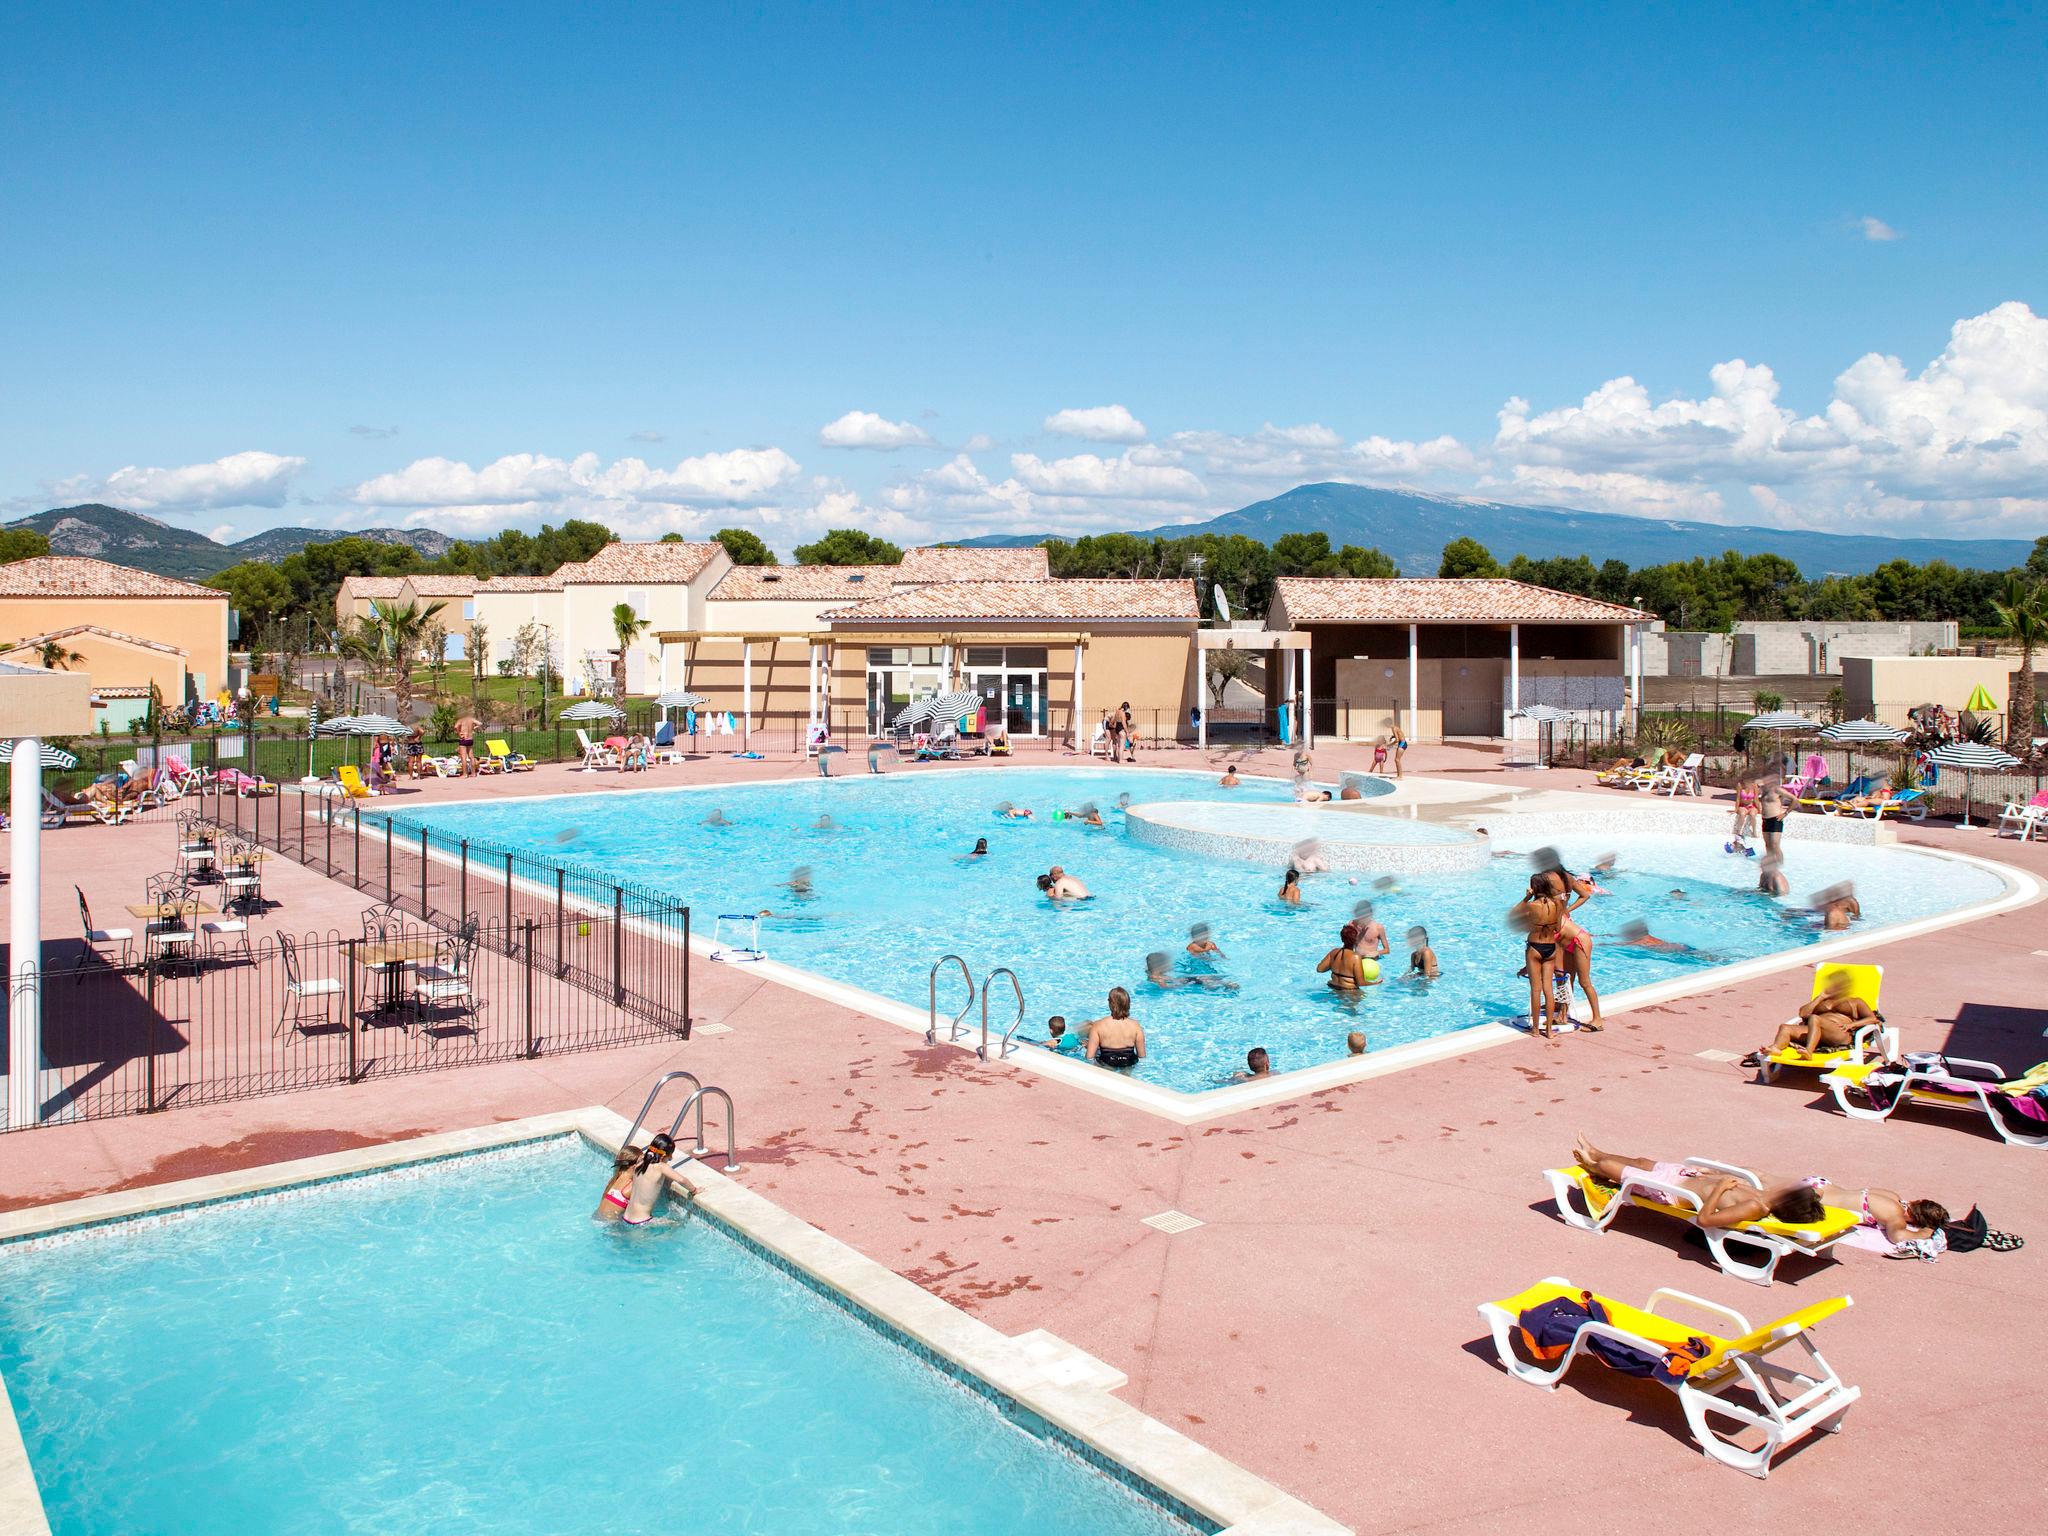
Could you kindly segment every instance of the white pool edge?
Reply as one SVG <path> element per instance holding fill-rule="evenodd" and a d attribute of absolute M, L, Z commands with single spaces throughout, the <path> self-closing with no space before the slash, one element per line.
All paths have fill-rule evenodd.
<path fill-rule="evenodd" d="M 707 1165 L 691 1161 L 680 1168 L 704 1212 L 848 1302 L 1218 1525 L 1227 1536 L 1346 1536 L 1349 1530 L 1257 1476 L 1112 1395 L 1126 1380 L 1123 1373 L 1043 1329 L 1006 1336 Z M 77 1198 L 0 1215 L 0 1242 L 27 1239 L 572 1134 L 609 1153 L 616 1150 L 630 1127 L 624 1117 L 605 1107 L 592 1106 L 103 1195 Z M 4 1381 L 0 1378 L 0 1528 L 15 1536 L 50 1536 L 47 1516 Z"/>

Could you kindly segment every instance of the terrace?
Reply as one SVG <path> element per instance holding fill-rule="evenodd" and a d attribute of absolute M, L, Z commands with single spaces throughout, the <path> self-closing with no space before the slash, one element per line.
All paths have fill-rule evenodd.
<path fill-rule="evenodd" d="M 1648 1521 L 1679 1532 L 1782 1519 L 1844 1529 L 1905 1455 L 1947 1465 L 2023 1464 L 2037 1437 L 2028 1414 L 1984 1411 L 2036 1395 L 2028 1354 L 2009 1346 L 2041 1288 L 2038 1253 L 1957 1255 L 1929 1267 L 1858 1256 L 1789 1271 L 1767 1298 L 1722 1276 L 1674 1235 L 1645 1222 L 1599 1239 L 1567 1229 L 1549 1211 L 1539 1171 L 1564 1159 L 1573 1133 L 1658 1156 L 1719 1155 L 1979 1203 L 1995 1226 L 2034 1236 L 2048 1207 L 2034 1156 L 1958 1119 L 1906 1115 L 1879 1127 L 1843 1120 L 1808 1083 L 1755 1084 L 1727 1059 L 1762 1041 L 1805 994 L 1804 973 L 1790 969 L 1612 1014 L 1605 1035 L 1518 1041 L 1311 1093 L 1277 1080 L 1271 1101 L 1189 1126 L 908 1031 L 893 1019 L 697 956 L 685 1006 L 694 1027 L 571 1052 L 554 1036 L 617 1016 L 590 981 L 557 974 L 545 934 L 555 908 L 543 881 L 392 844 L 358 856 L 353 820 L 300 824 L 291 799 L 221 803 L 215 819 L 270 817 L 265 930 L 359 932 L 362 911 L 390 895 L 439 921 L 513 900 L 512 941 L 483 945 L 484 1034 L 428 1043 L 415 1032 L 371 1031 L 391 1070 L 340 1071 L 333 1041 L 297 1044 L 319 1065 L 317 1092 L 161 1096 L 160 1113 L 62 1123 L 0 1139 L 0 1204 L 11 1209 L 595 1105 L 632 1115 L 657 1073 L 682 1066 L 732 1089 L 744 1121 L 738 1182 L 1009 1336 L 1048 1328 L 1129 1376 L 1117 1396 L 1360 1531 L 1608 1528 Z M 1547 1273 L 1631 1298 L 1671 1285 L 1767 1315 L 1837 1293 L 1857 1299 L 1824 1339 L 1831 1361 L 1865 1393 L 1842 1434 L 1789 1454 L 1766 1484 L 1737 1478 L 1699 1457 L 1665 1393 L 1581 1366 L 1557 1395 L 1532 1394 L 1500 1373 L 1473 1308 Z M 1885 1006 L 1908 1044 L 2024 1066 L 2041 1054 L 2039 912 L 2025 906 L 1870 949 L 1886 968 Z M 73 958 L 74 882 L 101 914 L 131 901 L 141 871 L 173 865 L 179 829 L 169 817 L 50 833 L 44 840 L 43 925 L 59 965 Z M 1642 797 L 1593 792 L 1583 773 L 1505 774 L 1490 755 L 1449 746 L 1410 752 L 1409 775 L 1490 805 L 1559 812 L 1580 801 L 1633 814 Z M 545 767 L 528 776 L 428 783 L 396 804 L 813 776 L 816 767 L 786 755 L 756 764 L 709 758 L 642 779 Z M 1898 832 L 1903 845 L 1963 850 L 2048 877 L 2048 849 L 1931 822 Z M 268 961 L 203 971 L 237 989 L 223 1015 L 273 1022 L 279 967 Z M 1944 1485 L 1945 1518 L 2001 1523 L 2010 1504 L 1993 1479 Z M 209 1051 L 181 991 L 162 1013 L 188 1049 L 145 1055 L 159 1067 Z M 568 920 L 605 937 L 603 902 L 585 892 Z M 1367 766 L 1364 748 L 1319 751 L 1319 774 Z M 1283 753 L 1231 754 L 1243 772 L 1285 773 Z M 1174 751 L 1170 765 L 1220 769 L 1225 755 Z M 540 1049 L 516 1028 L 531 985 Z M 1000 774 L 1002 767 L 933 764 L 905 772 Z M 1170 1211 L 1200 1223 L 1174 1232 L 1145 1224 Z M 459 1071 L 398 1070 L 449 1052 Z M 1070 761 L 1020 746 L 1020 762 Z M 114 1080 L 134 1084 L 133 1050 Z M 644 911 L 622 933 L 643 939 Z"/>

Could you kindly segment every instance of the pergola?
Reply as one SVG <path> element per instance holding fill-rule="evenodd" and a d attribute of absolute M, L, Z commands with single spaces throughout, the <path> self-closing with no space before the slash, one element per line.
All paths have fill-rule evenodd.
<path fill-rule="evenodd" d="M 1258 650 L 1281 653 L 1283 667 L 1283 696 L 1291 705 L 1300 743 L 1306 748 L 1313 749 L 1313 728 L 1309 706 L 1309 662 L 1312 652 L 1311 637 L 1307 632 L 1233 628 L 1197 630 L 1198 653 L 1202 659 L 1202 680 L 1206 682 L 1206 657 L 1212 651 Z M 1197 748 L 1206 751 L 1209 710 L 1204 707 L 1197 728 Z"/>

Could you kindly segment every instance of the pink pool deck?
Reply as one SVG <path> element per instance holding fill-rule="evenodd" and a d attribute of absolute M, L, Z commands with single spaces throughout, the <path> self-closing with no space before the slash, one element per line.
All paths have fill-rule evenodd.
<path fill-rule="evenodd" d="M 695 968 L 693 1041 L 455 1070 L 0 1137 L 0 1205 L 17 1206 L 598 1102 L 632 1116 L 657 1072 L 681 1064 L 735 1094 L 745 1184 L 1006 1332 L 1046 1327 L 1129 1373 L 1124 1398 L 1363 1532 L 1725 1531 L 1793 1521 L 1806 1531 L 1862 1530 L 1938 1490 L 1944 1523 L 2011 1529 L 2012 1467 L 2036 1464 L 2048 1439 L 2035 1336 L 2048 1278 L 2048 1153 L 2003 1145 L 1978 1118 L 1909 1111 L 1881 1125 L 1846 1120 L 1800 1075 L 1767 1086 L 1713 1053 L 1758 1045 L 1806 994 L 1801 972 L 1610 1017 L 1609 1032 L 1491 1048 L 1185 1129 L 1016 1066 L 997 1065 L 743 971 L 702 961 Z M 1821 1349 L 1863 1396 L 1840 1435 L 1808 1441 L 1761 1483 L 1709 1463 L 1692 1447 L 1670 1394 L 1583 1364 L 1551 1395 L 1502 1374 L 1473 1308 L 1552 1273 L 1638 1303 L 1659 1286 L 1690 1291 L 1763 1321 L 1820 1297 L 1851 1293 L 1857 1305 L 1821 1328 Z M 1565 1161 L 1575 1131 L 1627 1153 L 1710 1156 L 1933 1196 L 2034 1240 L 2021 1253 L 1953 1255 L 1927 1266 L 1854 1253 L 1819 1266 L 1789 1260 L 1769 1290 L 1728 1279 L 1655 1217 L 1628 1218 L 1600 1238 L 1564 1227 L 1549 1210 L 1541 1169 Z M 1886 967 L 1885 1008 L 1911 1048 L 1941 1047 L 2023 1068 L 2048 1055 L 2048 924 L 2036 905 L 1870 951 Z M 169 854 L 169 825 L 70 829 L 44 838 L 47 933 L 74 934 L 73 880 L 110 909 Z M 719 757 L 641 777 L 561 771 L 427 787 L 416 799 L 798 776 L 816 769 L 786 757 L 750 764 Z M 266 879 L 287 928 L 350 923 L 361 898 L 311 873 L 280 863 Z M 1933 824 L 1902 839 L 1991 857 L 2048 877 L 2048 848 Z M 1410 771 L 1532 787 L 1484 753 L 1452 747 L 1411 752 Z M 1160 751 L 1145 766 L 1220 766 L 1223 752 Z M 1365 763 L 1356 748 L 1317 751 L 1318 775 Z M 1204 1224 L 1170 1236 L 1141 1223 L 1171 1209 Z M 1553 771 L 1542 788 L 1581 787 L 1586 776 Z M 1246 766 L 1284 772 L 1284 755 L 1266 752 Z"/>

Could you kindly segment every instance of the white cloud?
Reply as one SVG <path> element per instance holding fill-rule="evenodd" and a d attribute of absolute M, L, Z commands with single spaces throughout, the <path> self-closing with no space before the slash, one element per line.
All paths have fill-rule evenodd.
<path fill-rule="evenodd" d="M 1017 481 L 1036 497 L 1079 499 L 1114 499 L 1124 502 L 1163 502 L 1181 505 L 1198 505 L 1205 493 L 1201 480 L 1190 471 L 1134 451 L 1111 459 L 1086 453 L 1047 462 L 1029 453 L 1014 454 L 1010 460 Z"/>
<path fill-rule="evenodd" d="M 818 435 L 820 444 L 827 447 L 851 449 L 886 450 L 932 445 L 932 439 L 925 430 L 909 422 L 892 422 L 873 412 L 852 410 L 821 428 Z"/>
<path fill-rule="evenodd" d="M 308 463 L 304 458 L 257 451 L 244 451 L 206 463 L 170 468 L 127 466 L 102 477 L 79 475 L 47 483 L 50 496 L 66 502 L 99 501 L 135 511 L 181 512 L 226 507 L 278 507 L 284 505 L 292 482 Z"/>
<path fill-rule="evenodd" d="M 1507 481 L 1483 477 L 1479 486 L 1504 501 L 1693 520 L 1715 520 L 1723 512 L 1723 496 L 1709 487 L 1670 482 L 1645 475 L 1614 471 L 1585 473 L 1546 466 L 1515 465 Z"/>
<path fill-rule="evenodd" d="M 997 446 L 995 438 L 985 433 L 974 433 L 962 445 L 962 451 L 970 454 L 991 451 Z"/>
<path fill-rule="evenodd" d="M 800 475 L 800 466 L 781 449 L 772 447 L 705 454 L 684 459 L 666 470 L 628 456 L 605 466 L 593 452 L 569 460 L 534 454 L 507 455 L 479 469 L 440 456 L 417 460 L 400 470 L 364 481 L 345 494 L 362 506 L 414 509 L 413 522 L 429 522 L 439 517 L 473 526 L 507 522 L 551 507 L 571 510 L 574 515 L 607 515 L 645 506 L 757 506 L 770 504 Z"/>
<path fill-rule="evenodd" d="M 1371 484 L 1424 485 L 1467 477 L 1477 462 L 1467 446 L 1447 434 L 1421 443 L 1375 435 L 1350 443 L 1339 433 L 1319 423 L 1282 427 L 1269 423 L 1250 435 L 1190 430 L 1170 435 L 1167 445 L 1185 457 L 1199 459 L 1213 479 L 1243 493 L 1264 494 L 1305 482 L 1330 480 Z"/>
<path fill-rule="evenodd" d="M 1955 323 L 1946 348 L 1915 374 L 1897 357 L 1868 353 L 1837 376 L 1832 398 L 1820 412 L 1803 417 L 1779 403 L 1779 384 L 1768 366 L 1733 359 L 1710 370 L 1711 394 L 1656 402 L 1633 378 L 1612 379 L 1574 405 L 1537 413 L 1519 397 L 1504 406 L 1493 446 L 1493 484 L 1568 486 L 1580 482 L 1624 510 L 1631 481 L 1600 477 L 1633 476 L 1666 507 L 1683 487 L 1699 493 L 1717 486 L 1765 485 L 1783 500 L 1751 496 L 1762 513 L 1880 524 L 1925 520 L 1930 509 L 1982 531 L 2032 531 L 2019 526 L 2048 510 L 2048 321 L 2016 301 Z"/>
<path fill-rule="evenodd" d="M 659 431 L 648 429 L 643 429 L 629 434 L 627 441 L 651 444 L 658 444 L 667 440 L 666 434 Z"/>
<path fill-rule="evenodd" d="M 1044 419 L 1043 429 L 1051 434 L 1107 443 L 1136 443 L 1144 441 L 1149 435 L 1145 426 L 1122 404 L 1113 404 L 1099 407 L 1061 409 Z"/>
<path fill-rule="evenodd" d="M 1901 238 L 1900 233 L 1881 219 L 1866 215 L 1856 222 L 1864 240 L 1872 242 L 1891 242 Z"/>

